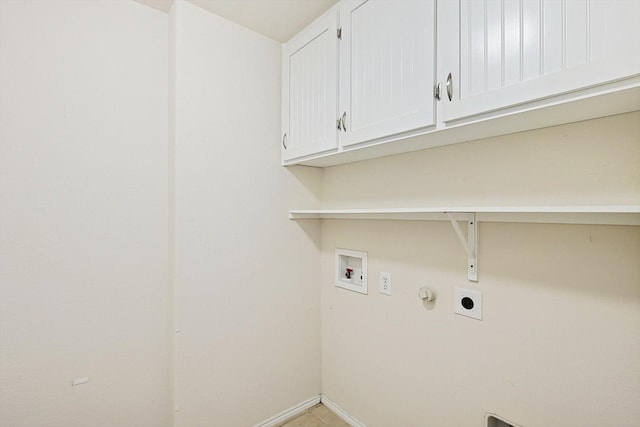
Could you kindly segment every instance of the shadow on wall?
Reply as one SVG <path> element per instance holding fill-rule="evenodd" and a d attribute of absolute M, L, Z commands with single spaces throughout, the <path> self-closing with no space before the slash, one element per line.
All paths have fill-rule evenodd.
<path fill-rule="evenodd" d="M 323 172 L 323 208 L 454 206 L 578 205 L 629 204 L 640 204 L 638 165 L 640 161 L 640 111 L 583 122 L 575 123 L 481 140 L 325 168 Z"/>
<path fill-rule="evenodd" d="M 317 206 L 292 206 L 289 208 L 308 209 L 319 208 L 322 194 L 322 187 L 320 179 L 322 178 L 323 170 L 324 169 L 306 166 L 291 166 L 283 167 L 286 171 L 315 198 L 317 202 Z"/>

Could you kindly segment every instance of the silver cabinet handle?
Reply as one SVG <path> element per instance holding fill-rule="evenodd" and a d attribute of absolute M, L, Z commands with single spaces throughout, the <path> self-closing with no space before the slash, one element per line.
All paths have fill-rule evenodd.
<path fill-rule="evenodd" d="M 449 73 L 447 79 L 446 86 L 447 94 L 450 102 L 451 100 L 452 102 L 453 92 L 452 75 L 453 74 Z"/>
<path fill-rule="evenodd" d="M 338 130 L 342 130 L 342 123 L 340 118 L 339 117 L 336 121 L 337 127 Z"/>
<path fill-rule="evenodd" d="M 341 119 L 342 129 L 345 132 L 347 132 L 346 119 L 346 110 L 343 114 Z"/>
<path fill-rule="evenodd" d="M 285 150 L 287 149 L 286 141 L 287 133 L 284 133 L 282 140 L 282 144 Z"/>
<path fill-rule="evenodd" d="M 434 98 L 439 101 L 441 100 L 441 85 L 442 84 L 438 83 L 434 86 Z"/>

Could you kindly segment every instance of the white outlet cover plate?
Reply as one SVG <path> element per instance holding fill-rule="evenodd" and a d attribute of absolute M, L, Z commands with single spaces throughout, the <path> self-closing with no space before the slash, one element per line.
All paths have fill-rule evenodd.
<path fill-rule="evenodd" d="M 472 290 L 460 288 L 455 288 L 454 299 L 454 313 L 473 318 L 478 320 L 482 320 L 483 311 L 482 296 L 482 292 L 476 290 Z M 463 304 L 463 300 L 468 301 L 464 299 L 467 298 L 472 301 L 472 308 L 466 308 Z"/>
<path fill-rule="evenodd" d="M 380 272 L 380 286 L 379 293 L 391 296 L 392 292 L 392 274 L 387 272 Z"/>

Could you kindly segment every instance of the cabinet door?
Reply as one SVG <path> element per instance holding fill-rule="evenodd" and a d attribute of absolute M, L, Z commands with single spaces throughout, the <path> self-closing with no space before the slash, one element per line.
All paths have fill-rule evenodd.
<path fill-rule="evenodd" d="M 434 79 L 435 31 L 434 0 L 347 0 L 341 5 L 340 20 L 342 38 L 340 44 L 340 113 L 342 129 L 339 133 L 340 145 L 346 146 L 428 126 L 434 125 L 434 102 L 433 93 Z"/>
<path fill-rule="evenodd" d="M 450 17 L 456 14 L 458 19 L 447 18 L 446 25 L 439 25 L 438 48 L 446 50 L 442 57 L 456 59 L 443 61 L 444 68 L 439 67 L 439 79 L 445 83 L 450 72 L 454 99 L 450 102 L 445 91 L 442 109 L 444 122 L 517 106 L 628 77 L 640 73 L 640 0 L 461 0 L 439 2 L 439 13 Z"/>
<path fill-rule="evenodd" d="M 282 125 L 283 129 L 282 142 L 282 157 L 283 161 L 323 152 L 337 148 L 337 14 L 335 10 L 321 17 L 283 47 L 283 98 Z"/>

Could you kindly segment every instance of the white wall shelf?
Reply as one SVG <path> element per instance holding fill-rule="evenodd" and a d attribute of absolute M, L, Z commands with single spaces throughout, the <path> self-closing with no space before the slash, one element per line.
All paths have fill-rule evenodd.
<path fill-rule="evenodd" d="M 406 208 L 348 209 L 289 210 L 289 218 L 293 220 L 316 219 L 401 220 L 426 220 L 449 221 L 453 226 L 460 241 L 468 256 L 467 265 L 468 280 L 478 282 L 478 260 L 477 256 L 478 240 L 478 222 L 508 222 L 531 223 L 574 224 L 622 225 L 640 225 L 640 205 L 606 206 L 562 206 L 474 207 L 440 207 Z M 458 225 L 459 221 L 467 221 L 467 238 Z"/>
<path fill-rule="evenodd" d="M 289 210 L 289 218 L 293 220 L 312 219 L 356 219 L 379 220 L 431 220 L 450 221 L 448 213 L 457 221 L 466 221 L 469 213 L 475 213 L 477 222 L 509 222 L 532 223 L 581 224 L 622 225 L 640 225 L 640 205 L 605 205 L 603 206 L 520 206 L 514 207 L 490 206 L 400 208 L 346 209 L 327 209 Z"/>

